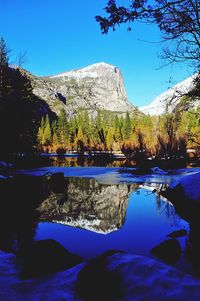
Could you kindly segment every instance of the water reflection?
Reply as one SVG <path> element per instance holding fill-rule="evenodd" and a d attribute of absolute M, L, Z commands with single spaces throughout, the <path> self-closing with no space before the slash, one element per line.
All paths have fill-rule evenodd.
<path fill-rule="evenodd" d="M 160 216 L 161 215 L 164 213 L 168 219 L 173 219 L 175 224 L 177 223 L 178 224 L 180 219 L 181 219 L 176 213 L 172 204 L 167 199 L 162 196 L 162 191 L 165 191 L 169 186 L 169 184 L 165 183 L 146 183 L 142 185 L 139 186 L 147 190 L 146 196 L 147 195 L 154 193 L 155 197 L 156 204 L 157 208 L 157 212 Z"/>
<path fill-rule="evenodd" d="M 91 230 L 97 232 L 108 233 L 120 228 L 124 224 L 126 212 L 128 204 L 128 200 L 131 193 L 138 188 L 138 184 L 128 184 L 108 185 L 98 184 L 95 179 L 79 178 L 68 178 L 65 183 L 64 193 L 56 193 L 52 192 L 46 200 L 42 202 L 40 206 L 37 209 L 40 214 L 40 220 L 47 221 L 52 221 L 72 226 Z"/>
<path fill-rule="evenodd" d="M 124 158 L 116 158 L 112 156 L 98 156 L 94 157 L 74 156 L 57 156 L 53 157 L 52 155 L 52 164 L 53 166 L 66 167 L 94 167 L 92 166 L 101 167 L 121 167 L 131 165 L 135 166 L 135 162 L 129 162 Z"/>
<path fill-rule="evenodd" d="M 110 185 L 100 184 L 94 179 L 81 178 L 77 177 L 67 178 L 63 181 L 61 189 L 57 189 L 47 177 L 19 176 L 5 182 L 0 182 L 0 249 L 9 252 L 26 252 L 33 240 L 52 238 L 58 241 L 70 251 L 87 258 L 95 256 L 109 249 L 120 249 L 132 253 L 150 256 L 150 251 L 156 246 L 166 240 L 169 233 L 176 230 L 187 229 L 189 236 L 179 239 L 183 241 L 181 245 L 185 255 L 184 260 L 190 262 L 196 270 L 200 271 L 199 246 L 199 234 L 200 228 L 199 223 L 191 223 L 189 232 L 188 225 L 175 211 L 173 205 L 159 196 L 159 191 L 165 188 L 157 184 L 122 184 Z"/>

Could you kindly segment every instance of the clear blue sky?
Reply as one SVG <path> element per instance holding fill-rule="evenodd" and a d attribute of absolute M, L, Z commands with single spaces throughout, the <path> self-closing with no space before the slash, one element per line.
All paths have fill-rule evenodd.
<path fill-rule="evenodd" d="M 182 64 L 178 64 L 158 69 L 165 62 L 157 57 L 161 51 L 162 45 L 148 42 L 158 42 L 160 39 L 160 34 L 158 28 L 148 25 L 140 24 L 136 24 L 133 28 L 132 32 L 128 32 L 125 26 L 114 32 L 111 32 L 107 35 L 102 35 L 99 26 L 94 19 L 95 15 L 101 15 L 106 4 L 107 0 L 29 0 L 0 0 L 0 36 L 3 36 L 12 52 L 11 60 L 15 62 L 15 58 L 19 52 L 27 51 L 27 63 L 23 66 L 35 75 L 50 75 L 86 66 L 98 62 L 106 62 L 119 67 L 122 71 L 129 100 L 137 106 L 141 106 L 147 104 L 170 86 L 169 79 L 176 83 L 188 77 L 192 71 L 188 69 L 186 65 Z M 146 40 L 146 42 L 139 40 Z"/>

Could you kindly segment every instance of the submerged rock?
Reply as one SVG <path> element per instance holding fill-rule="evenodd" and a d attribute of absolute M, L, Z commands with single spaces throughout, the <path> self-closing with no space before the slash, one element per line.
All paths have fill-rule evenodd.
<path fill-rule="evenodd" d="M 48 240 L 35 241 L 30 248 L 26 250 L 26 254 L 23 254 L 22 261 L 22 268 L 21 275 L 23 278 L 27 278 L 40 276 L 45 274 L 54 273 L 63 270 L 68 269 L 78 264 L 82 261 L 81 257 L 75 254 L 68 252 L 64 247 L 54 240 L 50 239 Z"/>

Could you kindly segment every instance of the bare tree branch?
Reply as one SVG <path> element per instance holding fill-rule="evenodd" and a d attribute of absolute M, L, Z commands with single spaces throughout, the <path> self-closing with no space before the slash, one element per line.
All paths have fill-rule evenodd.
<path fill-rule="evenodd" d="M 116 26 L 127 23 L 129 24 L 128 30 L 131 30 L 130 24 L 136 21 L 157 24 L 160 30 L 163 35 L 163 39 L 166 43 L 173 42 L 168 49 L 168 51 L 164 51 L 163 56 L 164 57 L 174 62 L 186 60 L 193 61 L 198 70 L 200 67 L 200 0 L 170 0 L 172 1 L 164 0 L 130 0 L 128 5 L 120 6 L 117 0 L 108 0 L 107 6 L 105 7 L 106 17 L 96 16 L 96 20 L 100 25 L 102 33 L 107 34 L 110 28 L 114 31 L 116 30 Z"/>

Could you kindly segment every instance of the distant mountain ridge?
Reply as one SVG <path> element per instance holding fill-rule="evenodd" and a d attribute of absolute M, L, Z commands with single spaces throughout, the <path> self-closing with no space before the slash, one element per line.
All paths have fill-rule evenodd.
<path fill-rule="evenodd" d="M 87 67 L 62 73 L 55 75 L 43 77 L 32 76 L 33 92 L 36 96 L 46 101 L 52 111 L 58 114 L 63 107 L 69 116 L 75 114 L 80 109 L 87 109 L 91 114 L 96 112 L 99 109 L 104 109 L 110 111 L 119 113 L 132 112 L 136 109 L 129 101 L 125 90 L 123 78 L 120 69 L 112 65 L 103 62 L 91 65 Z"/>
<path fill-rule="evenodd" d="M 176 109 L 177 105 L 180 105 L 181 99 L 184 96 L 190 93 L 195 87 L 195 79 L 198 75 L 194 75 L 190 77 L 173 86 L 173 87 L 169 89 L 155 98 L 149 105 L 141 107 L 138 109 L 141 111 L 145 114 L 154 115 L 160 115 L 166 113 L 171 113 Z M 196 108 L 200 106 L 200 94 L 199 97 L 197 96 L 190 102 L 189 107 L 190 108 Z"/>

